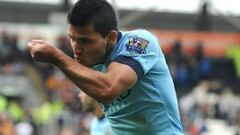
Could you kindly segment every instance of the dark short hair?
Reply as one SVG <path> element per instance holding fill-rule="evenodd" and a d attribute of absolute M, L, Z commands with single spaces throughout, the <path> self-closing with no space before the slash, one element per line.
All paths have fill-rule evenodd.
<path fill-rule="evenodd" d="M 115 30 L 119 29 L 117 27 L 118 23 L 116 15 L 112 6 L 105 0 L 79 0 L 70 11 L 68 14 L 67 21 L 68 19 L 68 23 L 78 28 L 79 28 L 83 27 L 89 24 L 93 24 L 95 31 L 100 33 L 102 37 L 105 37 L 111 30 Z"/>

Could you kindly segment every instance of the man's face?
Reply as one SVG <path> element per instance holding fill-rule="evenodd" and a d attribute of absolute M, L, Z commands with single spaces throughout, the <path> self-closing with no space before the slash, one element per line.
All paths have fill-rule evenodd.
<path fill-rule="evenodd" d="M 78 97 L 79 97 L 82 104 L 83 110 L 89 112 L 93 111 L 94 110 L 94 106 L 96 101 L 92 98 L 83 92 L 81 90 L 78 95 Z"/>
<path fill-rule="evenodd" d="M 71 41 L 71 45 L 73 50 L 74 56 L 75 61 L 86 66 L 91 67 L 96 64 L 102 62 L 103 62 L 107 49 L 107 43 L 105 39 L 97 32 L 95 32 L 94 27 L 93 25 L 88 25 L 84 27 L 80 28 L 77 28 L 71 25 L 69 25 L 68 36 L 70 37 Z"/>

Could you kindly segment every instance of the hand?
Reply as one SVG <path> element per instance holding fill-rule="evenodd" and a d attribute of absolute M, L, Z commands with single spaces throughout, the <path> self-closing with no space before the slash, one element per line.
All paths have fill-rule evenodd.
<path fill-rule="evenodd" d="M 27 48 L 29 51 L 33 59 L 40 62 L 53 63 L 54 63 L 56 59 L 57 53 L 59 49 L 55 47 L 48 42 L 44 40 L 33 40 L 29 42 L 28 41 Z"/>

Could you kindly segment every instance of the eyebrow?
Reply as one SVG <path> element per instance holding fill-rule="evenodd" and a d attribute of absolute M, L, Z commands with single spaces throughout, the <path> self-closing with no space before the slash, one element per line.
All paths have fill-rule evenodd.
<path fill-rule="evenodd" d="M 93 40 L 94 38 L 88 36 L 85 36 L 81 37 L 76 37 L 77 40 L 85 39 L 89 39 Z M 75 37 L 72 37 L 69 33 L 68 36 L 72 39 Z"/>

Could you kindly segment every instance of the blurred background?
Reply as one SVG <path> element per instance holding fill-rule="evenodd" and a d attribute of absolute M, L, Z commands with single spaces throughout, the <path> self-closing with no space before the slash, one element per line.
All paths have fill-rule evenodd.
<path fill-rule="evenodd" d="M 119 27 L 124 30 L 129 30 L 139 28 L 143 28 L 151 31 L 158 37 L 166 58 L 168 65 L 176 86 L 182 121 L 184 125 L 185 135 L 240 135 L 240 129 L 240 42 L 240 2 L 236 0 L 142 0 L 107 0 L 114 6 L 119 18 Z M 55 66 L 33 62 L 26 50 L 26 44 L 30 39 L 37 38 L 45 39 L 51 41 L 68 55 L 72 56 L 71 50 L 67 36 L 67 23 L 66 18 L 67 12 L 77 0 L 0 0 L 0 135 L 88 135 L 90 125 L 93 115 L 82 111 L 81 106 L 77 97 L 78 90 Z"/>

